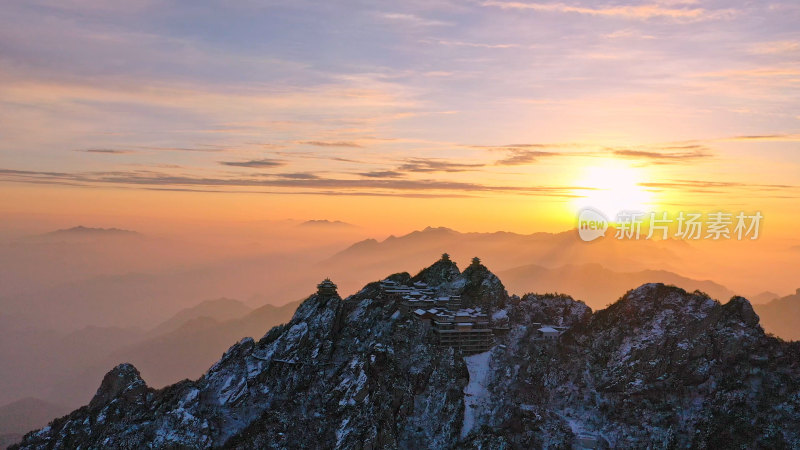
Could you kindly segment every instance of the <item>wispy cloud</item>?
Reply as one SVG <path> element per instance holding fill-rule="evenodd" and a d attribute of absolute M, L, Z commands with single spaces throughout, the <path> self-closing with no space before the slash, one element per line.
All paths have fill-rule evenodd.
<path fill-rule="evenodd" d="M 422 41 L 425 42 L 432 42 L 440 45 L 452 47 L 484 48 L 487 49 L 505 49 L 520 48 L 521 44 L 507 43 L 490 43 L 470 42 L 454 40 L 435 40 L 433 41 Z"/>
<path fill-rule="evenodd" d="M 686 19 L 695 20 L 703 18 L 708 14 L 704 8 L 682 8 L 665 6 L 657 3 L 637 5 L 628 5 L 593 7 L 578 6 L 562 3 L 546 3 L 490 0 L 483 2 L 483 6 L 497 7 L 502 9 L 521 10 L 529 10 L 545 12 L 570 13 L 594 16 L 617 17 L 632 19 L 648 19 L 662 17 L 676 19 Z"/>
<path fill-rule="evenodd" d="M 137 187 L 144 189 L 169 189 L 200 188 L 207 190 L 246 188 L 280 188 L 288 191 L 272 191 L 272 193 L 298 193 L 317 194 L 332 190 L 341 190 L 341 194 L 356 192 L 385 195 L 394 195 L 396 190 L 399 195 L 418 194 L 428 191 L 443 191 L 443 196 L 460 195 L 466 193 L 512 193 L 520 195 L 528 195 L 569 198 L 578 197 L 575 191 L 579 189 L 592 189 L 587 187 L 562 186 L 496 185 L 446 180 L 365 178 L 356 179 L 348 178 L 326 178 L 315 176 L 302 176 L 298 177 L 285 174 L 257 178 L 239 177 L 230 178 L 214 177 L 196 177 L 148 171 L 77 172 L 73 173 L 0 169 L 0 181 L 42 184 L 65 184 L 90 186 L 107 185 Z"/>
<path fill-rule="evenodd" d="M 768 134 L 764 135 L 743 135 L 720 139 L 726 141 L 734 141 L 755 142 L 772 141 L 795 142 L 800 141 L 800 134 Z"/>
<path fill-rule="evenodd" d="M 574 156 L 579 155 L 581 153 L 554 151 L 546 149 L 569 148 L 573 148 L 582 147 L 582 144 L 568 143 L 520 143 L 522 144 L 488 145 L 472 145 L 467 147 L 506 153 L 506 157 L 495 161 L 494 165 L 501 166 L 509 166 L 530 164 L 536 162 L 542 158 L 562 156 Z"/>
<path fill-rule="evenodd" d="M 287 179 L 304 180 L 312 180 L 321 178 L 317 175 L 312 173 L 304 172 L 300 172 L 296 173 L 283 173 L 275 174 L 276 177 L 281 178 Z"/>
<path fill-rule="evenodd" d="M 466 198 L 474 198 L 479 195 L 453 192 L 439 192 L 435 193 L 415 192 L 395 192 L 361 191 L 323 190 L 317 190 L 312 193 L 316 195 L 334 197 L 391 197 L 421 199 Z M 145 187 L 144 190 L 153 191 L 180 192 L 215 193 L 242 194 L 240 193 L 253 194 L 280 195 L 299 195 L 306 196 L 310 193 L 303 191 L 261 190 L 249 189 L 230 191 L 224 191 L 216 189 L 188 188 L 150 187 Z"/>
<path fill-rule="evenodd" d="M 800 186 L 781 184 L 765 184 L 723 181 L 687 180 L 671 180 L 663 182 L 645 182 L 639 183 L 640 186 L 648 188 L 654 191 L 675 190 L 680 190 L 688 193 L 699 194 L 715 194 L 730 195 L 733 191 L 737 191 L 741 190 L 746 191 L 747 195 L 753 195 L 758 192 L 762 197 L 777 198 L 796 198 L 800 193 Z"/>
<path fill-rule="evenodd" d="M 398 167 L 397 171 L 426 173 L 435 172 L 461 172 L 477 170 L 485 166 L 483 163 L 461 163 L 440 159 L 411 158 Z"/>
<path fill-rule="evenodd" d="M 790 53 L 800 52 L 800 41 L 784 40 L 782 41 L 772 41 L 755 43 L 750 45 L 748 49 L 750 53 L 761 55 L 778 55 Z"/>
<path fill-rule="evenodd" d="M 385 170 L 383 171 L 375 171 L 365 172 L 359 173 L 359 175 L 370 178 L 399 178 L 405 176 L 405 174 L 399 171 L 389 170 Z"/>
<path fill-rule="evenodd" d="M 706 147 L 699 145 L 686 145 L 688 146 L 670 147 L 655 150 L 627 149 L 610 149 L 615 156 L 632 159 L 645 160 L 655 164 L 671 164 L 688 161 L 694 161 L 699 159 L 712 157 L 713 155 Z"/>
<path fill-rule="evenodd" d="M 290 151 L 277 151 L 273 154 L 284 157 L 308 159 L 333 161 L 350 163 L 357 164 L 362 164 L 362 161 L 355 159 L 314 153 L 312 152 Z"/>
<path fill-rule="evenodd" d="M 273 159 L 258 159 L 260 160 L 238 161 L 220 161 L 219 163 L 223 165 L 236 167 L 255 168 L 270 168 L 282 166 L 286 164 L 285 161 Z"/>
<path fill-rule="evenodd" d="M 572 147 L 576 147 L 583 146 L 583 144 L 573 143 L 565 143 L 524 143 L 514 144 L 492 145 L 470 145 L 467 147 L 473 148 L 505 151 L 515 149 L 540 149 L 549 148 Z"/>
<path fill-rule="evenodd" d="M 613 40 L 618 39 L 642 39 L 649 40 L 656 39 L 656 37 L 650 34 L 646 34 L 641 31 L 633 29 L 622 29 L 603 35 L 604 38 Z"/>
<path fill-rule="evenodd" d="M 429 27 L 430 26 L 449 26 L 453 23 L 421 17 L 417 15 L 406 13 L 388 12 L 378 13 L 378 17 L 391 21 L 401 23 L 408 25 Z"/>
<path fill-rule="evenodd" d="M 778 82 L 782 78 L 792 84 L 796 83 L 796 79 L 800 74 L 800 68 L 790 67 L 761 67 L 749 69 L 736 69 L 715 71 L 695 74 L 694 77 L 699 78 L 707 78 L 739 80 L 757 80 L 762 81 L 767 79 L 772 83 Z"/>
<path fill-rule="evenodd" d="M 363 146 L 356 142 L 350 141 L 300 141 L 299 144 L 321 147 L 341 147 L 356 148 L 360 148 Z"/>
<path fill-rule="evenodd" d="M 224 152 L 231 149 L 229 147 L 207 144 L 191 147 L 171 147 L 149 146 L 134 146 L 131 148 L 91 148 L 77 150 L 81 152 L 108 154 L 126 154 L 135 153 L 143 151 L 152 152 L 194 152 L 207 153 Z"/>
<path fill-rule="evenodd" d="M 523 165 L 537 162 L 542 158 L 565 157 L 606 157 L 611 156 L 616 157 L 642 160 L 657 164 L 672 164 L 712 157 L 713 153 L 706 145 L 695 143 L 667 143 L 659 145 L 646 145 L 622 148 L 605 148 L 578 143 L 566 143 L 552 143 L 512 144 L 497 146 L 470 146 L 472 147 L 504 152 L 508 155 L 504 158 L 497 160 L 494 165 L 503 166 Z"/>
<path fill-rule="evenodd" d="M 201 145 L 194 147 L 138 147 L 146 150 L 155 151 L 183 152 L 194 152 L 209 153 L 224 152 L 230 149 L 224 146 L 208 145 Z"/>
<path fill-rule="evenodd" d="M 495 164 L 500 165 L 512 166 L 513 165 L 523 165 L 532 163 L 543 157 L 559 156 L 564 154 L 561 153 L 529 149 L 516 147 L 517 148 L 510 148 L 506 150 L 509 154 L 506 158 L 498 160 Z"/>
<path fill-rule="evenodd" d="M 134 153 L 134 151 L 130 150 L 115 149 L 105 148 L 92 148 L 88 149 L 82 149 L 77 151 L 89 153 L 110 154 L 125 154 Z"/>

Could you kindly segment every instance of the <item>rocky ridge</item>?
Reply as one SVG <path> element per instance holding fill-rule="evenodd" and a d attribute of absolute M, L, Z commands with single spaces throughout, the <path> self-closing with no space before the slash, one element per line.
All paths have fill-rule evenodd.
<path fill-rule="evenodd" d="M 245 339 L 233 345 L 203 377 L 156 390 L 147 387 L 133 366 L 122 364 L 107 374 L 91 403 L 26 436 L 18 448 L 136 448 L 144 446 L 182 448 L 422 448 L 519 448 L 570 447 L 581 437 L 597 447 L 629 447 L 800 448 L 800 344 L 784 342 L 765 335 L 748 301 L 738 297 L 723 305 L 700 293 L 652 283 L 631 291 L 607 309 L 593 313 L 583 303 L 562 295 L 508 296 L 499 279 L 477 261 L 462 272 L 445 257 L 413 278 L 404 273 L 389 277 L 398 282 L 424 281 L 444 292 L 459 294 L 472 305 L 490 308 L 494 324 L 510 328 L 491 351 L 466 358 L 449 348 L 435 347 L 429 331 L 419 321 L 399 311 L 396 297 L 384 295 L 378 282 L 345 299 L 314 294 L 302 303 L 289 323 L 273 328 L 261 340 Z M 570 327 L 557 342 L 546 343 L 536 338 L 539 323 Z"/>

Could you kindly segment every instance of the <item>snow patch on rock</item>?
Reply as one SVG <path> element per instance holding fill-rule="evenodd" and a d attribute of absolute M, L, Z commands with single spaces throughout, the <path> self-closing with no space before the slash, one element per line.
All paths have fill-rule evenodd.
<path fill-rule="evenodd" d="M 469 373 L 469 382 L 463 391 L 465 395 L 464 402 L 465 406 L 463 423 L 461 433 L 462 438 L 466 437 L 472 430 L 475 426 L 478 418 L 490 399 L 490 394 L 487 388 L 490 371 L 491 351 L 464 357 Z"/>

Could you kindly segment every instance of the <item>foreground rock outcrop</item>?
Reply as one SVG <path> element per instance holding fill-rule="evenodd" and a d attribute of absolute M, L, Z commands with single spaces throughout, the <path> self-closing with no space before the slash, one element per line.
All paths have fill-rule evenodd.
<path fill-rule="evenodd" d="M 26 436 L 18 448 L 138 448 L 142 446 L 208 448 L 514 448 L 569 447 L 578 441 L 597 447 L 800 448 L 800 346 L 766 336 L 747 300 L 738 297 L 723 305 L 704 295 L 654 283 L 631 291 L 608 308 L 593 314 L 586 305 L 563 295 L 508 296 L 499 280 L 477 261 L 462 273 L 452 262 L 443 260 L 414 277 L 397 273 L 392 280 L 405 283 L 422 280 L 445 291 L 464 294 L 470 305 L 490 309 L 494 323 L 508 329 L 491 351 L 464 358 L 453 350 L 434 346 L 430 332 L 421 322 L 399 311 L 396 296 L 385 295 L 376 282 L 344 300 L 336 295 L 311 295 L 298 309 L 290 323 L 274 328 L 258 341 L 247 338 L 233 345 L 203 377 L 157 390 L 148 388 L 133 366 L 122 364 L 107 374 L 91 403 Z M 569 327 L 557 342 L 544 342 L 536 336 L 541 323 Z"/>

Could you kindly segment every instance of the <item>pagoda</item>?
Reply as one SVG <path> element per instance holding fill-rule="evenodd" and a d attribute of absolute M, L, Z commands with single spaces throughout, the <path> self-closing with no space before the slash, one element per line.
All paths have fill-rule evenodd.
<path fill-rule="evenodd" d="M 318 284 L 318 295 L 322 297 L 333 297 L 338 296 L 337 285 L 332 282 L 329 278 L 325 278 L 323 281 Z"/>

